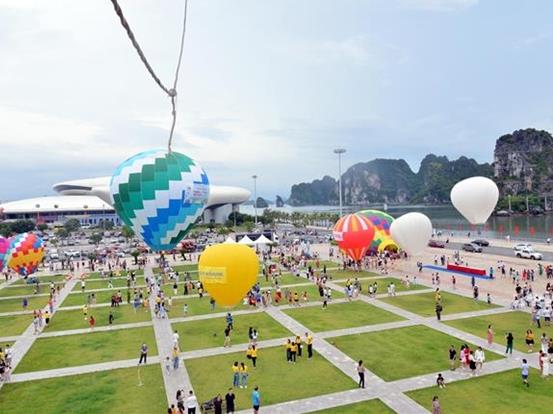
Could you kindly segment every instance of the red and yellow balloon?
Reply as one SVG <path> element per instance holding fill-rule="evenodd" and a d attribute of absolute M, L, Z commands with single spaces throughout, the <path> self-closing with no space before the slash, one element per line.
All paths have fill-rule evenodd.
<path fill-rule="evenodd" d="M 237 244 L 218 244 L 209 247 L 201 254 L 198 267 L 199 273 L 199 279 L 210 296 L 214 298 L 217 304 L 227 307 L 231 307 L 239 303 L 256 282 L 259 270 L 259 262 L 255 251 L 249 246 Z"/>
<path fill-rule="evenodd" d="M 348 214 L 338 220 L 333 229 L 333 236 L 341 249 L 353 260 L 358 261 L 364 257 L 375 235 L 375 229 L 369 219 L 359 214 Z"/>

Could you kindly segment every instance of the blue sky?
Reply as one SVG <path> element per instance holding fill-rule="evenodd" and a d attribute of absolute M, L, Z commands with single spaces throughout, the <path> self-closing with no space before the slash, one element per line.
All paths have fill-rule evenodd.
<path fill-rule="evenodd" d="M 213 183 L 252 187 L 251 174 L 258 174 L 258 194 L 272 198 L 277 193 L 288 197 L 291 184 L 336 174 L 337 164 L 332 148 L 345 147 L 344 166 L 376 158 L 405 158 L 415 171 L 424 155 L 431 152 L 453 158 L 464 155 L 491 162 L 496 138 L 515 129 L 532 127 L 553 131 L 553 52 L 553 1 L 480 0 L 274 0 L 190 0 L 188 29 L 179 90 L 179 113 L 174 148 L 193 157 L 204 166 Z M 123 32 L 109 2 L 0 0 L 0 160 L 3 172 L 0 201 L 51 193 L 51 185 L 58 181 L 110 174 L 118 163 L 142 150 L 165 146 L 171 119 L 168 100 L 150 79 Z M 122 6 L 151 64 L 166 83 L 171 81 L 176 61 L 183 1 L 120 0 Z"/>

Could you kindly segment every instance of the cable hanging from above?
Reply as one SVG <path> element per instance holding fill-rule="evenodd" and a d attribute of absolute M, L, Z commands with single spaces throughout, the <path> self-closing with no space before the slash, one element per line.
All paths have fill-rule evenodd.
<path fill-rule="evenodd" d="M 172 141 L 176 122 L 176 109 L 177 85 L 183 52 L 186 29 L 186 25 L 188 4 L 188 0 L 184 0 L 184 10 L 182 32 L 179 53 L 172 88 L 168 88 L 160 79 L 152 68 L 140 46 L 128 22 L 125 17 L 121 8 L 117 0 L 111 0 L 115 11 L 132 44 L 146 68 L 156 83 L 171 99 L 172 115 L 172 120 L 168 143 L 168 152 L 171 152 Z"/>

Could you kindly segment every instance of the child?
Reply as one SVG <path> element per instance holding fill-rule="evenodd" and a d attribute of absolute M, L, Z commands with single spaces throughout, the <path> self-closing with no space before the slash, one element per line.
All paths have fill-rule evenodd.
<path fill-rule="evenodd" d="M 183 309 L 184 315 L 187 316 L 188 314 L 188 306 L 185 302 Z"/>
<path fill-rule="evenodd" d="M 170 358 L 168 355 L 165 360 L 165 367 L 167 374 L 169 374 L 171 369 L 171 363 Z"/>
<path fill-rule="evenodd" d="M 436 383 L 439 388 L 445 388 L 445 381 L 441 373 L 439 373 L 436 380 Z"/>
<path fill-rule="evenodd" d="M 528 377 L 529 375 L 529 366 L 526 359 L 523 359 L 522 362 L 521 370 L 521 374 L 523 382 L 523 384 L 529 387 Z"/>

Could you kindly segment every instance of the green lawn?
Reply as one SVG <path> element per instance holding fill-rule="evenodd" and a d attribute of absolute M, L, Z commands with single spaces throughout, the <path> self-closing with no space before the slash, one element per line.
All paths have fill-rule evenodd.
<path fill-rule="evenodd" d="M 313 412 L 312 414 L 394 414 L 395 412 L 378 399 L 377 399 L 336 407 L 329 409 L 321 410 Z"/>
<path fill-rule="evenodd" d="M 319 267 L 317 268 L 316 264 L 316 260 L 309 260 L 307 263 L 308 266 L 312 266 L 316 271 L 317 269 L 322 271 L 324 266 L 326 265 L 327 269 L 337 267 L 341 267 L 341 264 L 333 261 L 325 260 L 319 260 Z"/>
<path fill-rule="evenodd" d="M 342 270 L 327 270 L 327 274 L 332 280 L 341 279 L 351 279 L 358 278 L 377 277 L 382 275 L 377 273 L 365 271 L 357 272 L 349 270 L 344 271 Z"/>
<path fill-rule="evenodd" d="M 90 307 L 88 314 L 94 316 L 96 322 L 96 326 L 107 326 L 110 310 L 114 317 L 113 325 L 150 321 L 151 319 L 151 311 L 142 307 L 135 312 L 132 306 L 122 306 L 114 308 L 106 307 Z M 88 320 L 85 320 L 81 309 L 75 310 L 61 310 L 55 313 L 46 331 L 55 331 L 77 329 L 89 327 Z"/>
<path fill-rule="evenodd" d="M 8 345 L 10 345 L 10 347 L 13 347 L 14 343 L 13 341 L 9 342 L 0 342 L 0 348 L 4 351 L 5 351 L 5 347 Z"/>
<path fill-rule="evenodd" d="M 283 273 L 281 277 L 276 277 L 280 286 L 288 285 L 292 285 L 304 283 L 312 283 L 307 278 L 303 277 L 299 277 L 289 273 Z M 273 279 L 271 276 L 267 282 L 264 276 L 262 275 L 257 278 L 259 283 L 262 288 L 269 287 L 274 287 Z"/>
<path fill-rule="evenodd" d="M 87 274 L 89 279 L 96 278 L 101 278 L 101 273 L 99 272 L 91 272 Z M 138 270 L 134 270 L 136 276 L 143 275 L 144 275 L 144 271 L 142 269 Z M 120 276 L 118 277 L 126 277 L 127 273 L 127 271 L 121 270 L 120 272 Z M 114 271 L 114 277 L 117 277 L 117 273 L 118 272 Z M 105 271 L 106 276 L 108 276 L 109 275 L 109 271 Z"/>
<path fill-rule="evenodd" d="M 97 280 L 91 281 L 85 280 L 85 290 L 100 289 L 108 289 L 108 284 L 109 278 L 104 280 Z M 112 279 L 113 288 L 127 288 L 127 280 L 124 278 L 118 278 L 116 279 Z M 145 286 L 144 276 L 139 276 L 141 277 L 136 277 L 136 286 Z M 79 280 L 73 289 L 73 292 L 81 292 L 81 285 Z"/>
<path fill-rule="evenodd" d="M 22 306 L 22 299 L 0 299 L 0 313 L 9 312 L 20 311 L 24 310 Z M 48 302 L 49 296 L 42 296 L 38 297 L 34 296 L 28 296 L 28 304 L 27 311 L 31 311 L 37 309 L 42 309 Z"/>
<path fill-rule="evenodd" d="M 431 316 L 435 315 L 435 296 L 434 292 L 425 293 L 402 296 L 391 297 L 379 299 L 390 304 L 423 316 Z M 453 314 L 472 311 L 479 311 L 498 307 L 498 305 L 489 305 L 485 302 L 481 301 L 475 301 L 470 298 L 445 292 L 441 292 L 442 298 L 443 314 Z"/>
<path fill-rule="evenodd" d="M 226 321 L 224 317 L 195 321 L 176 323 L 172 324 L 174 330 L 178 331 L 180 335 L 181 350 L 187 351 L 205 348 L 218 347 L 223 346 L 224 338 L 224 330 L 226 327 Z M 234 316 L 234 328 L 231 335 L 232 344 L 249 343 L 248 330 L 250 326 L 257 330 L 259 334 L 258 339 L 260 341 L 270 339 L 287 337 L 293 335 L 289 331 L 271 317 L 264 313 L 253 313 L 255 314 L 239 315 Z"/>
<path fill-rule="evenodd" d="M 140 373 L 144 386 L 138 386 L 138 373 L 137 368 L 131 368 L 112 370 L 73 376 L 6 384 L 0 393 L 0 405 L 3 413 L 18 414 L 27 414 L 33 412 L 39 412 L 43 414 L 74 413 L 108 413 L 112 414 L 127 413 L 138 413 L 142 414 L 165 413 L 167 408 L 165 390 L 160 366 L 157 364 L 140 367 Z M 28 400 L 31 395 L 33 400 Z"/>
<path fill-rule="evenodd" d="M 233 308 L 228 308 L 216 305 L 214 310 L 211 310 L 210 301 L 209 297 L 204 296 L 203 298 L 193 297 L 173 299 L 173 305 L 169 311 L 170 318 L 181 317 L 185 316 L 183 310 L 184 303 L 188 305 L 188 316 L 193 316 L 202 314 L 217 313 L 239 310 L 244 310 L 251 309 L 250 307 L 241 303 Z"/>
<path fill-rule="evenodd" d="M 510 331 L 514 337 L 514 348 L 523 352 L 527 351 L 527 347 L 525 341 L 526 330 L 531 328 L 535 336 L 534 350 L 539 350 L 540 346 L 540 336 L 545 332 L 549 338 L 553 335 L 553 326 L 544 327 L 542 322 L 542 328 L 539 329 L 531 324 L 531 314 L 518 311 L 485 316 L 454 320 L 445 322 L 447 324 L 456 328 L 470 333 L 483 338 L 487 338 L 487 330 L 490 323 L 495 333 L 494 338 L 494 342 L 506 345 L 505 335 Z"/>
<path fill-rule="evenodd" d="M 0 337 L 13 336 L 19 335 L 23 333 L 32 322 L 32 315 L 28 314 L 23 314 L 25 315 L 7 316 L 0 317 Z"/>
<path fill-rule="evenodd" d="M 302 303 L 301 298 L 303 292 L 307 292 L 307 296 L 309 301 L 322 301 L 322 298 L 320 297 L 318 288 L 315 284 L 311 284 L 307 286 L 300 286 L 294 287 L 294 286 L 287 288 L 282 287 L 281 290 L 282 290 L 283 300 L 278 305 L 287 304 L 289 303 L 285 301 L 285 290 L 288 289 L 293 294 L 294 292 L 298 292 L 300 299 L 300 304 Z M 345 293 L 341 292 L 332 290 L 332 298 L 334 299 L 343 298 Z M 273 296 L 274 294 L 274 290 L 272 290 Z M 274 300 L 272 304 L 275 304 Z"/>
<path fill-rule="evenodd" d="M 289 309 L 284 310 L 284 312 L 313 331 L 318 332 L 339 329 L 397 321 L 404 319 L 396 315 L 361 301 L 354 301 L 352 302 L 333 304 L 326 309 L 322 309 L 319 307 L 309 307 Z"/>
<path fill-rule="evenodd" d="M 249 389 L 235 389 L 237 410 L 251 408 L 251 394 L 253 386 L 258 385 L 261 395 L 263 406 L 355 388 L 356 384 L 352 380 L 315 352 L 312 360 L 307 360 L 305 356 L 298 359 L 297 364 L 290 364 L 286 362 L 285 348 L 281 347 L 260 349 L 258 353 L 257 369 L 253 369 L 243 352 L 210 357 L 193 359 L 184 361 L 192 382 L 200 401 L 206 401 L 219 393 L 224 395 L 232 383 L 232 365 L 235 361 L 245 362 L 249 369 Z"/>
<path fill-rule="evenodd" d="M 444 413 L 451 414 L 464 414 L 468 413 L 489 414 L 498 414 L 540 413 L 549 411 L 546 407 L 551 407 L 551 392 L 553 387 L 551 378 L 542 379 L 537 369 L 531 369 L 529 379 L 530 387 L 523 386 L 520 374 L 520 368 L 491 375 L 488 375 L 447 384 L 447 375 L 444 375 L 447 386 L 446 390 L 433 387 L 410 392 L 406 394 L 424 407 L 430 410 L 433 396 L 438 396 Z"/>
<path fill-rule="evenodd" d="M 38 338 L 16 369 L 17 373 L 83 365 L 136 358 L 138 363 L 140 346 L 144 342 L 149 346 L 149 356 L 157 355 L 157 350 L 153 327 L 131 329 L 117 330 L 76 335 L 70 335 L 58 337 Z"/>
<path fill-rule="evenodd" d="M 31 285 L 25 286 L 18 285 L 13 287 L 7 287 L 0 290 L 0 297 L 22 296 L 26 295 L 29 296 L 33 296 L 35 291 L 35 285 Z M 48 283 L 39 283 L 39 289 L 38 294 L 46 294 L 50 293 L 50 288 Z M 64 283 L 58 283 L 60 289 L 63 288 Z"/>
<path fill-rule="evenodd" d="M 40 284 L 45 284 L 50 283 L 50 281 L 58 282 L 62 282 L 64 281 L 66 276 L 64 275 L 59 274 L 57 275 L 43 276 L 39 276 L 38 279 Z M 12 284 L 11 286 L 17 286 L 26 285 L 27 280 L 22 278 Z"/>
<path fill-rule="evenodd" d="M 195 273 L 198 271 L 198 264 L 184 264 L 182 265 L 177 265 L 171 266 L 174 271 L 178 271 L 180 275 L 186 273 L 184 272 Z M 153 268 L 154 273 L 160 273 L 162 269 L 158 268 Z"/>
<path fill-rule="evenodd" d="M 63 302 L 61 306 L 65 307 L 70 306 L 81 306 L 87 303 L 88 295 L 93 293 L 96 297 L 96 304 L 105 303 L 110 303 L 112 295 L 118 291 L 120 291 L 124 303 L 126 304 L 127 296 L 127 288 L 121 288 L 119 289 L 115 288 L 115 289 L 96 292 L 86 292 L 82 293 L 80 292 L 70 293 Z M 132 300 L 134 291 L 135 290 L 131 289 L 131 300 Z"/>
<path fill-rule="evenodd" d="M 355 360 L 363 360 L 366 367 L 384 380 L 389 381 L 421 375 L 449 368 L 448 351 L 450 345 L 454 345 L 458 351 L 464 342 L 458 339 L 424 326 L 415 326 L 361 334 L 336 337 L 327 340 Z M 502 357 L 491 352 L 486 352 L 486 361 L 492 361 Z M 474 345 L 468 344 L 473 350 Z"/>
<path fill-rule="evenodd" d="M 360 280 L 361 288 L 362 292 L 366 294 L 368 292 L 368 288 L 369 284 L 374 285 L 374 283 L 377 283 L 377 294 L 386 294 L 387 292 L 388 285 L 393 282 L 396 288 L 396 292 L 412 291 L 415 290 L 427 289 L 427 287 L 419 284 L 415 285 L 411 284 L 409 288 L 402 284 L 400 279 L 389 277 L 381 279 L 365 280 Z M 347 282 L 348 281 L 335 282 L 340 286 L 345 287 Z M 351 282 L 355 281 L 351 278 Z"/>

